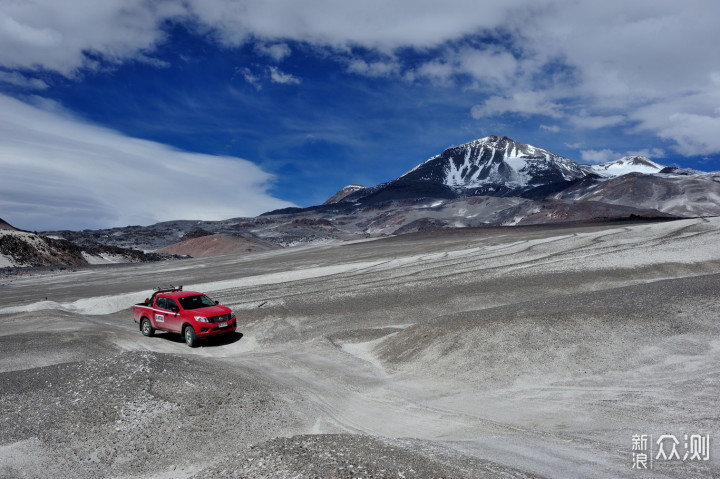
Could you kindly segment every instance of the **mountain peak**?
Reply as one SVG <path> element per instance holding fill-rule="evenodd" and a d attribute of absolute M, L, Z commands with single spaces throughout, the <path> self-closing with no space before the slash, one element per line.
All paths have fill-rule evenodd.
<path fill-rule="evenodd" d="M 340 190 L 334 195 L 325 202 L 324 205 L 334 204 L 340 202 L 348 196 L 359 191 L 366 189 L 364 186 L 356 184 L 352 184 L 344 187 Z"/>
<path fill-rule="evenodd" d="M 503 195 L 519 189 L 524 189 L 579 179 L 591 174 L 572 161 L 543 149 L 517 142 L 507 137 L 491 135 L 446 150 L 441 154 L 429 159 L 401 177 L 403 180 L 431 182 L 449 187 L 458 194 L 496 194 L 502 190 Z"/>
<path fill-rule="evenodd" d="M 642 156 L 628 156 L 616 161 L 619 163 L 623 163 L 632 165 L 637 166 L 644 166 L 657 169 L 661 169 L 665 167 L 659 164 L 652 161 L 646 157 Z"/>
<path fill-rule="evenodd" d="M 520 144 L 505 136 L 501 137 L 493 135 L 482 138 L 473 140 L 463 144 L 453 147 L 448 149 L 461 148 L 468 148 L 480 146 L 485 146 L 497 148 L 506 148 L 511 145 Z"/>

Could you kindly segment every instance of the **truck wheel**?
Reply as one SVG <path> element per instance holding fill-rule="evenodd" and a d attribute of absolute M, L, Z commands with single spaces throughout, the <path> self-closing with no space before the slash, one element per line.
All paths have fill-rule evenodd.
<path fill-rule="evenodd" d="M 155 331 L 150 322 L 147 318 L 142 318 L 140 325 L 140 329 L 143 335 L 149 337 L 154 335 Z"/>
<path fill-rule="evenodd" d="M 195 332 L 192 326 L 189 325 L 185 327 L 183 335 L 184 335 L 185 341 L 188 346 L 192 348 L 196 347 L 197 345 L 197 337 Z"/>

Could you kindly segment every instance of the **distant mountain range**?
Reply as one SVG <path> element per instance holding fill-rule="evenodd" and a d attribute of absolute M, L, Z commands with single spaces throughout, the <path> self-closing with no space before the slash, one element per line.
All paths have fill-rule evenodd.
<path fill-rule="evenodd" d="M 0 218 L 0 268 L 11 268 L 69 266 L 156 261 L 167 258 L 172 256 L 143 252 L 113 245 L 97 244 L 89 244 L 80 246 L 68 240 L 57 237 L 51 237 L 16 229 Z"/>
<path fill-rule="evenodd" d="M 570 215 L 574 221 L 605 217 L 610 218 L 632 215 L 632 209 L 638 209 L 636 216 L 647 216 L 653 214 L 686 217 L 720 215 L 720 172 L 706 173 L 695 170 L 664 166 L 641 156 L 626 157 L 600 165 L 584 165 L 537 147 L 516 142 L 506 137 L 490 136 L 448 149 L 431 158 L 394 180 L 373 187 L 365 188 L 355 185 L 343 189 L 325 204 L 350 205 L 357 208 L 394 201 L 403 201 L 425 199 L 454 200 L 484 196 L 506 198 L 520 198 L 543 202 L 546 208 L 550 201 L 572 201 L 565 210 L 571 211 L 573 202 L 578 214 Z M 526 222 L 529 218 L 521 218 L 518 223 Z"/>
<path fill-rule="evenodd" d="M 255 218 L 237 218 L 220 221 L 181 221 L 165 222 L 145 227 L 137 226 L 91 231 L 55 231 L 46 233 L 66 239 L 83 246 L 106 245 L 152 251 L 170 247 L 164 251 L 195 256 L 231 251 L 235 254 L 279 246 L 368 238 L 444 228 L 523 225 L 574 222 L 665 220 L 687 217 L 720 215 L 720 174 L 665 166 L 640 156 L 622 158 L 602 165 L 583 165 L 538 147 L 520 143 L 506 137 L 488 136 L 447 150 L 423 162 L 398 178 L 376 186 L 349 185 L 343 188 L 321 205 L 272 211 Z"/>
<path fill-rule="evenodd" d="M 597 187 L 610 179 L 634 173 L 650 175 L 659 181 L 673 183 L 677 176 L 691 176 L 712 182 L 717 175 L 708 176 L 702 172 L 666 167 L 641 156 L 626 157 L 600 165 L 584 165 L 537 147 L 516 142 L 506 137 L 488 136 L 447 150 L 429 159 L 398 178 L 374 187 L 366 188 L 355 185 L 344 188 L 327 203 L 354 203 L 360 205 L 399 200 L 423 198 L 453 199 L 479 196 L 516 197 L 539 200 L 560 195 L 564 190 Z M 602 197 L 596 193 L 594 197 L 595 201 L 603 201 Z M 624 204 L 631 206 L 638 203 L 629 202 Z M 687 198 L 691 203 L 695 198 Z"/>

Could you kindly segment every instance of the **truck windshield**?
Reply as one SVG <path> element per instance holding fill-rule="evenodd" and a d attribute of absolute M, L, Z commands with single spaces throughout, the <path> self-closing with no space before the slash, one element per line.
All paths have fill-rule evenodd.
<path fill-rule="evenodd" d="M 201 308 L 214 306 L 217 304 L 205 295 L 197 295 L 195 296 L 191 296 L 180 298 L 178 300 L 184 309 L 187 310 L 199 309 Z"/>

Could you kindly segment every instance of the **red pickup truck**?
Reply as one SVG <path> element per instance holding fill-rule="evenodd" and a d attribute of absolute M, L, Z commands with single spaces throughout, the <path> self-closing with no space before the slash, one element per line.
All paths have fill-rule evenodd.
<path fill-rule="evenodd" d="M 237 325 L 235 316 L 231 309 L 212 300 L 203 293 L 190 291 L 183 291 L 181 287 L 159 288 L 143 303 L 136 304 L 133 308 L 134 321 L 139 324 L 140 330 L 144 336 L 153 336 L 156 330 L 160 330 L 182 334 L 188 346 L 193 347 L 197 346 L 199 339 L 207 337 L 235 332 Z"/>

